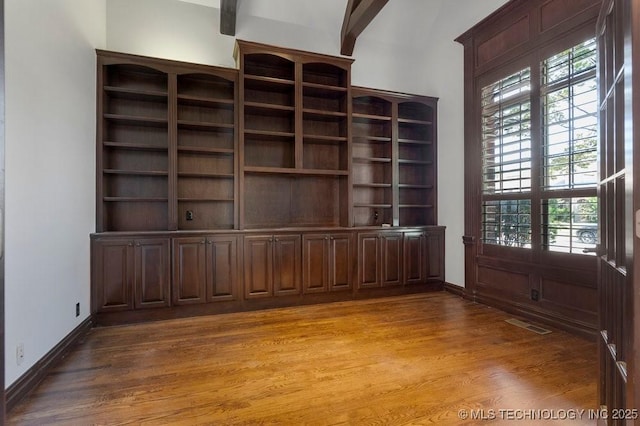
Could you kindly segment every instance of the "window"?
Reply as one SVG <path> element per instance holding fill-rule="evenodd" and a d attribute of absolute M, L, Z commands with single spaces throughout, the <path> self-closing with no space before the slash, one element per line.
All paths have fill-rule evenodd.
<path fill-rule="evenodd" d="M 523 69 L 484 87 L 481 92 L 482 158 L 482 240 L 486 244 L 535 249 L 538 244 L 542 250 L 582 254 L 584 249 L 594 247 L 597 239 L 597 113 L 596 46 L 593 38 L 543 60 L 540 64 L 540 85 L 532 85 L 530 68 Z M 540 107 L 539 123 L 532 123 L 531 107 L 535 98 Z M 539 141 L 532 137 L 532 126 L 540 126 Z M 539 217 L 532 217 L 532 207 L 539 212 Z M 532 238 L 532 232 L 539 229 L 539 238 Z M 532 164 L 539 164 L 539 170 L 532 170 Z"/>

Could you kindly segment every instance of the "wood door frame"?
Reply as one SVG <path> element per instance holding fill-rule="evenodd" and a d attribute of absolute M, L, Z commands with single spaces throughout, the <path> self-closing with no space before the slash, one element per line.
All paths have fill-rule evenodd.
<path fill-rule="evenodd" d="M 2 396 L 0 399 L 0 424 L 4 424 L 6 407 L 5 398 L 6 398 L 5 385 L 5 289 L 5 234 L 4 230 L 5 214 L 5 35 L 4 12 L 4 0 L 0 0 L 0 382 L 2 386 Z"/>

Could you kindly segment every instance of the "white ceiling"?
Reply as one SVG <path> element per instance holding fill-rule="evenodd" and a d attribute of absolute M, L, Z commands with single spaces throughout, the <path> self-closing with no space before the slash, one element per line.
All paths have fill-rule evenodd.
<path fill-rule="evenodd" d="M 446 0 L 403 0 L 399 1 L 389 1 L 362 34 L 361 37 L 383 43 L 409 45 L 420 45 L 428 36 L 431 28 L 437 20 L 443 4 Z M 237 13 L 238 27 L 242 26 L 243 16 L 251 16 L 279 22 L 283 22 L 306 26 L 328 33 L 334 33 L 339 37 L 348 0 L 238 0 Z M 220 0 L 179 0 L 215 8 L 220 8 Z"/>

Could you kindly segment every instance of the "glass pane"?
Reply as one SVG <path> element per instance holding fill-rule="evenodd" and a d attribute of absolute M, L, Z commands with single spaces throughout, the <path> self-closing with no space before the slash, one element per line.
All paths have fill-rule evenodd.
<path fill-rule="evenodd" d="M 483 242 L 486 244 L 494 244 L 514 247 L 531 248 L 531 204 L 530 200 L 498 200 L 496 201 L 484 201 L 482 211 L 482 228 Z"/>
<path fill-rule="evenodd" d="M 483 151 L 483 193 L 488 194 L 493 194 L 531 191 L 531 119 L 530 88 L 530 72 L 527 68 L 487 86 L 482 91 L 482 129 Z"/>
<path fill-rule="evenodd" d="M 551 198 L 542 202 L 542 235 L 543 247 L 549 251 L 582 254 L 584 249 L 595 249 L 598 238 L 598 228 L 597 221 L 598 217 L 597 198 L 593 197 L 559 198 Z"/>

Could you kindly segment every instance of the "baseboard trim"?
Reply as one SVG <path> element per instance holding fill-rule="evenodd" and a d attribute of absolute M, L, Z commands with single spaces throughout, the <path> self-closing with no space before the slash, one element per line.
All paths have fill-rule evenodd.
<path fill-rule="evenodd" d="M 467 296 L 466 288 L 446 282 L 444 284 L 444 290 L 448 292 L 463 298 L 468 299 L 468 294 Z"/>
<path fill-rule="evenodd" d="M 16 406 L 45 378 L 52 368 L 59 363 L 73 346 L 82 341 L 93 326 L 94 322 L 92 317 L 88 317 L 52 349 L 6 389 L 5 395 L 6 401 L 6 409 L 8 413 Z"/>

